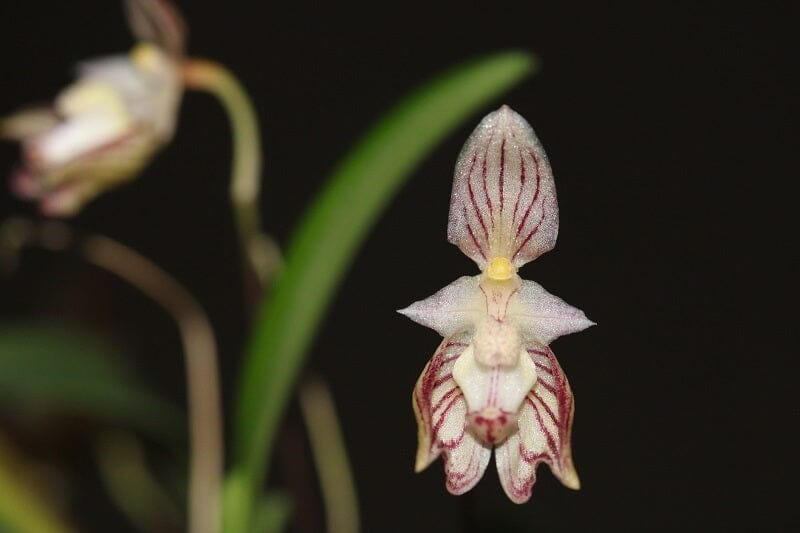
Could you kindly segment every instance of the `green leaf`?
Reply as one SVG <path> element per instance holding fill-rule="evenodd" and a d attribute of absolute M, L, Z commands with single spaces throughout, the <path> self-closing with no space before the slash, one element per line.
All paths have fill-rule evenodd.
<path fill-rule="evenodd" d="M 118 355 L 90 339 L 60 327 L 38 324 L 0 324 L 0 404 L 21 408 L 42 408 L 97 418 L 143 431 L 174 449 L 178 449 L 185 441 L 186 418 L 179 409 L 148 390 L 129 372 L 118 364 Z"/>
<path fill-rule="evenodd" d="M 513 51 L 493 55 L 459 67 L 428 83 L 401 102 L 361 140 L 339 166 L 301 221 L 288 248 L 285 264 L 275 283 L 271 297 L 263 305 L 246 356 L 237 411 L 235 442 L 235 468 L 248 480 L 250 497 L 264 475 L 271 452 L 275 433 L 309 346 L 338 285 L 368 232 L 385 206 L 418 165 L 455 129 L 534 70 L 534 59 L 530 54 Z"/>
<path fill-rule="evenodd" d="M 271 491 L 262 497 L 254 512 L 252 533 L 280 533 L 285 531 L 289 519 L 292 506 L 291 501 L 287 495 L 281 491 Z"/>
<path fill-rule="evenodd" d="M 64 522 L 50 502 L 43 498 L 31 478 L 30 471 L 30 465 L 27 459 L 23 456 L 7 442 L 4 436 L 0 433 L 0 533 L 69 533 L 73 530 L 68 524 Z"/>

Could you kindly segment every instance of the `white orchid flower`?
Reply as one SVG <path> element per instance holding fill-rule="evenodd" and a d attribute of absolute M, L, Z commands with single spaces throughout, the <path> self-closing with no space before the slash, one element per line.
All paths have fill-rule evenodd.
<path fill-rule="evenodd" d="M 43 213 L 52 216 L 68 216 L 76 213 L 90 200 L 104 191 L 136 176 L 158 150 L 172 138 L 182 91 L 181 68 L 184 50 L 184 30 L 179 14 L 168 4 L 160 0 L 128 0 L 126 4 L 129 22 L 139 42 L 129 54 L 93 59 L 77 65 L 78 80 L 59 93 L 51 107 L 26 109 L 0 121 L 0 136 L 22 142 L 23 165 L 12 178 L 12 187 L 18 196 L 39 201 Z"/>
<path fill-rule="evenodd" d="M 593 325 L 584 313 L 545 291 L 539 284 L 519 278 L 518 268 L 554 247 L 558 230 L 558 211 L 554 181 L 545 153 L 529 124 L 506 105 L 485 117 L 465 145 L 457 161 L 450 208 L 448 239 L 479 265 L 481 275 L 460 278 L 428 298 L 399 311 L 416 322 L 435 330 L 445 338 L 423 371 L 413 392 L 413 404 L 418 424 L 419 439 L 415 470 L 419 472 L 443 454 L 447 489 L 457 495 L 469 490 L 482 478 L 494 447 L 499 478 L 509 499 L 520 504 L 530 498 L 539 462 L 547 463 L 557 478 L 569 488 L 579 489 L 579 481 L 572 462 L 570 438 L 574 404 L 569 384 L 548 344 L 558 337 Z"/>

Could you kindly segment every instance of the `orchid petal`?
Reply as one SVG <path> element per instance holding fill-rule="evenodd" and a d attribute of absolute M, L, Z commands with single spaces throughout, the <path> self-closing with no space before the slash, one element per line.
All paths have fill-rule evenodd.
<path fill-rule="evenodd" d="M 530 499 L 536 476 L 536 469 L 539 463 L 543 462 L 549 465 L 554 475 L 567 487 L 577 489 L 581 486 L 573 465 L 571 453 L 571 430 L 574 407 L 573 396 L 567 380 L 552 351 L 546 347 L 528 348 L 530 357 L 537 369 L 538 381 L 526 397 L 518 418 L 519 431 L 496 448 L 496 462 L 501 483 L 508 497 L 516 503 L 523 503 Z"/>
<path fill-rule="evenodd" d="M 470 277 L 465 276 L 456 280 L 425 300 L 417 301 L 406 308 L 398 311 L 412 320 L 424 326 L 431 328 L 444 337 L 448 337 L 454 334 L 469 328 L 479 314 L 485 311 L 485 302 L 481 295 L 479 288 L 479 276 Z"/>
<path fill-rule="evenodd" d="M 421 375 L 413 394 L 413 403 L 418 425 L 418 435 L 419 441 L 415 469 L 416 473 L 422 471 L 441 454 L 443 455 L 447 490 L 453 494 L 462 494 L 470 490 L 482 478 L 491 457 L 491 446 L 478 441 L 467 429 L 466 415 L 467 411 L 465 399 L 452 376 L 453 364 L 465 347 L 462 339 L 445 339 Z"/>
<path fill-rule="evenodd" d="M 186 30 L 182 17 L 172 4 L 163 0 L 127 0 L 125 4 L 129 25 L 137 39 L 150 42 L 165 50 L 171 55 L 178 57 L 182 56 L 185 50 Z"/>
<path fill-rule="evenodd" d="M 495 258 L 504 258 L 517 268 L 551 249 L 555 243 L 558 231 L 558 211 L 554 181 L 546 155 L 532 128 L 522 117 L 504 105 L 498 110 L 486 116 L 469 138 L 459 156 L 456 166 L 449 215 L 448 240 L 457 246 L 483 269 Z"/>
<path fill-rule="evenodd" d="M 0 119 L 0 138 L 19 141 L 20 140 L 43 133 L 57 124 L 58 124 L 59 118 L 50 107 L 31 107 L 18 111 L 10 116 Z"/>
<path fill-rule="evenodd" d="M 142 131 L 133 130 L 125 135 L 110 140 L 105 144 L 72 160 L 66 165 L 45 169 L 41 175 L 33 176 L 24 172 L 19 172 L 14 182 L 16 192 L 41 199 L 40 210 L 47 216 L 73 216 L 88 202 L 110 187 L 133 178 L 149 160 L 159 145 L 154 142 L 153 138 Z M 39 185 L 31 184 L 35 180 Z"/>
<path fill-rule="evenodd" d="M 108 143 L 108 140 L 124 135 L 129 125 L 126 121 L 124 116 L 101 112 L 91 112 L 82 114 L 61 123 L 44 134 L 36 137 L 25 145 L 35 166 L 50 167 L 64 164 L 86 153 L 97 149 Z"/>
<path fill-rule="evenodd" d="M 59 96 L 57 102 L 58 108 L 63 109 L 73 92 L 88 92 L 91 97 L 91 92 L 83 89 L 84 84 L 90 87 L 97 85 L 108 87 L 121 97 L 127 113 L 137 121 L 151 125 L 153 133 L 163 142 L 167 142 L 173 135 L 177 116 L 176 112 L 182 96 L 182 83 L 179 65 L 160 49 L 152 45 L 140 43 L 127 55 L 117 55 L 98 58 L 82 62 L 78 66 L 79 81 L 66 89 Z M 98 98 L 88 99 L 87 105 L 97 107 L 100 103 Z"/>
<path fill-rule="evenodd" d="M 566 303 L 560 298 L 549 293 L 540 285 L 531 281 L 523 280 L 519 289 L 509 307 L 508 315 L 517 323 L 521 333 L 529 339 L 544 345 L 548 345 L 554 340 L 560 336 L 581 331 L 595 324 L 585 316 L 584 312 Z"/>
<path fill-rule="evenodd" d="M 443 455 L 448 491 L 454 494 L 461 494 L 468 491 L 482 478 L 491 456 L 491 447 L 477 440 L 466 428 L 466 402 L 452 375 L 453 365 L 465 348 L 466 336 L 462 335 L 444 340 L 418 380 L 413 396 L 413 403 L 418 425 L 418 435 L 419 441 L 415 469 L 419 473 L 441 454 Z"/>
<path fill-rule="evenodd" d="M 466 421 L 466 403 L 460 390 L 452 377 L 452 369 L 455 361 L 467 346 L 465 335 L 444 339 L 424 369 L 418 380 L 413 393 L 412 401 L 418 425 L 418 448 L 415 469 L 419 473 L 439 456 L 443 448 L 454 448 L 459 444 L 465 433 Z"/>
<path fill-rule="evenodd" d="M 152 101 L 154 96 L 146 78 L 138 68 L 133 64 L 129 55 L 125 54 L 95 58 L 78 63 L 76 70 L 79 81 L 64 89 L 57 97 L 56 105 L 62 113 L 70 115 L 75 113 L 65 112 L 65 108 L 69 105 L 69 101 L 75 91 L 84 91 L 83 86 L 98 84 L 104 85 L 112 89 L 118 97 L 122 97 L 129 104 L 137 102 L 144 103 Z M 96 99 L 90 105 L 97 106 Z"/>
<path fill-rule="evenodd" d="M 446 476 L 446 486 L 448 491 L 456 496 L 462 494 L 473 488 L 483 476 L 490 460 L 492 450 L 491 445 L 484 444 L 467 432 L 457 446 L 443 451 L 444 465 Z"/>

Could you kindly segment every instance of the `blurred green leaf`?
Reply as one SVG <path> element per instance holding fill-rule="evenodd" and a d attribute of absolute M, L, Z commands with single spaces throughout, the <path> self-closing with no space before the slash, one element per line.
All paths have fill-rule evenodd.
<path fill-rule="evenodd" d="M 173 449 L 179 449 L 185 441 L 186 416 L 176 407 L 151 392 L 120 364 L 118 355 L 95 341 L 64 328 L 38 324 L 0 324 L 0 404 L 17 408 L 41 408 L 98 418 L 145 432 Z"/>
<path fill-rule="evenodd" d="M 533 71 L 535 63 L 531 54 L 513 51 L 493 55 L 457 68 L 425 85 L 401 102 L 362 139 L 338 167 L 318 198 L 310 206 L 298 227 L 288 248 L 284 266 L 274 285 L 274 291 L 263 305 L 246 356 L 237 411 L 235 443 L 235 466 L 247 480 L 249 498 L 263 477 L 272 449 L 274 435 L 308 348 L 335 290 L 363 240 L 386 204 L 426 156 L 455 129 Z M 226 521 L 226 527 L 235 528 L 242 524 Z M 246 502 L 239 512 L 249 513 Z"/>
<path fill-rule="evenodd" d="M 254 515 L 252 533 L 280 533 L 286 530 L 287 525 L 291 510 L 291 502 L 288 496 L 282 491 L 271 491 L 262 497 L 255 509 Z"/>
<path fill-rule="evenodd" d="M 27 459 L 17 450 L 0 434 L 0 533 L 68 533 L 73 530 L 68 524 L 64 522 L 57 512 L 43 497 L 36 488 L 31 477 L 30 466 Z"/>

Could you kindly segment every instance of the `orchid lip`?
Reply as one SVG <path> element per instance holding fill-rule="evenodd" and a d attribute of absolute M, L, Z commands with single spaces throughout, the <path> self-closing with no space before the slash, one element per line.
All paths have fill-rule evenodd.
<path fill-rule="evenodd" d="M 518 429 L 517 424 L 517 417 L 515 413 L 499 409 L 493 406 L 488 406 L 479 411 L 473 411 L 468 414 L 467 418 L 471 431 L 484 442 L 491 444 L 496 444 L 504 440 L 509 434 Z"/>

